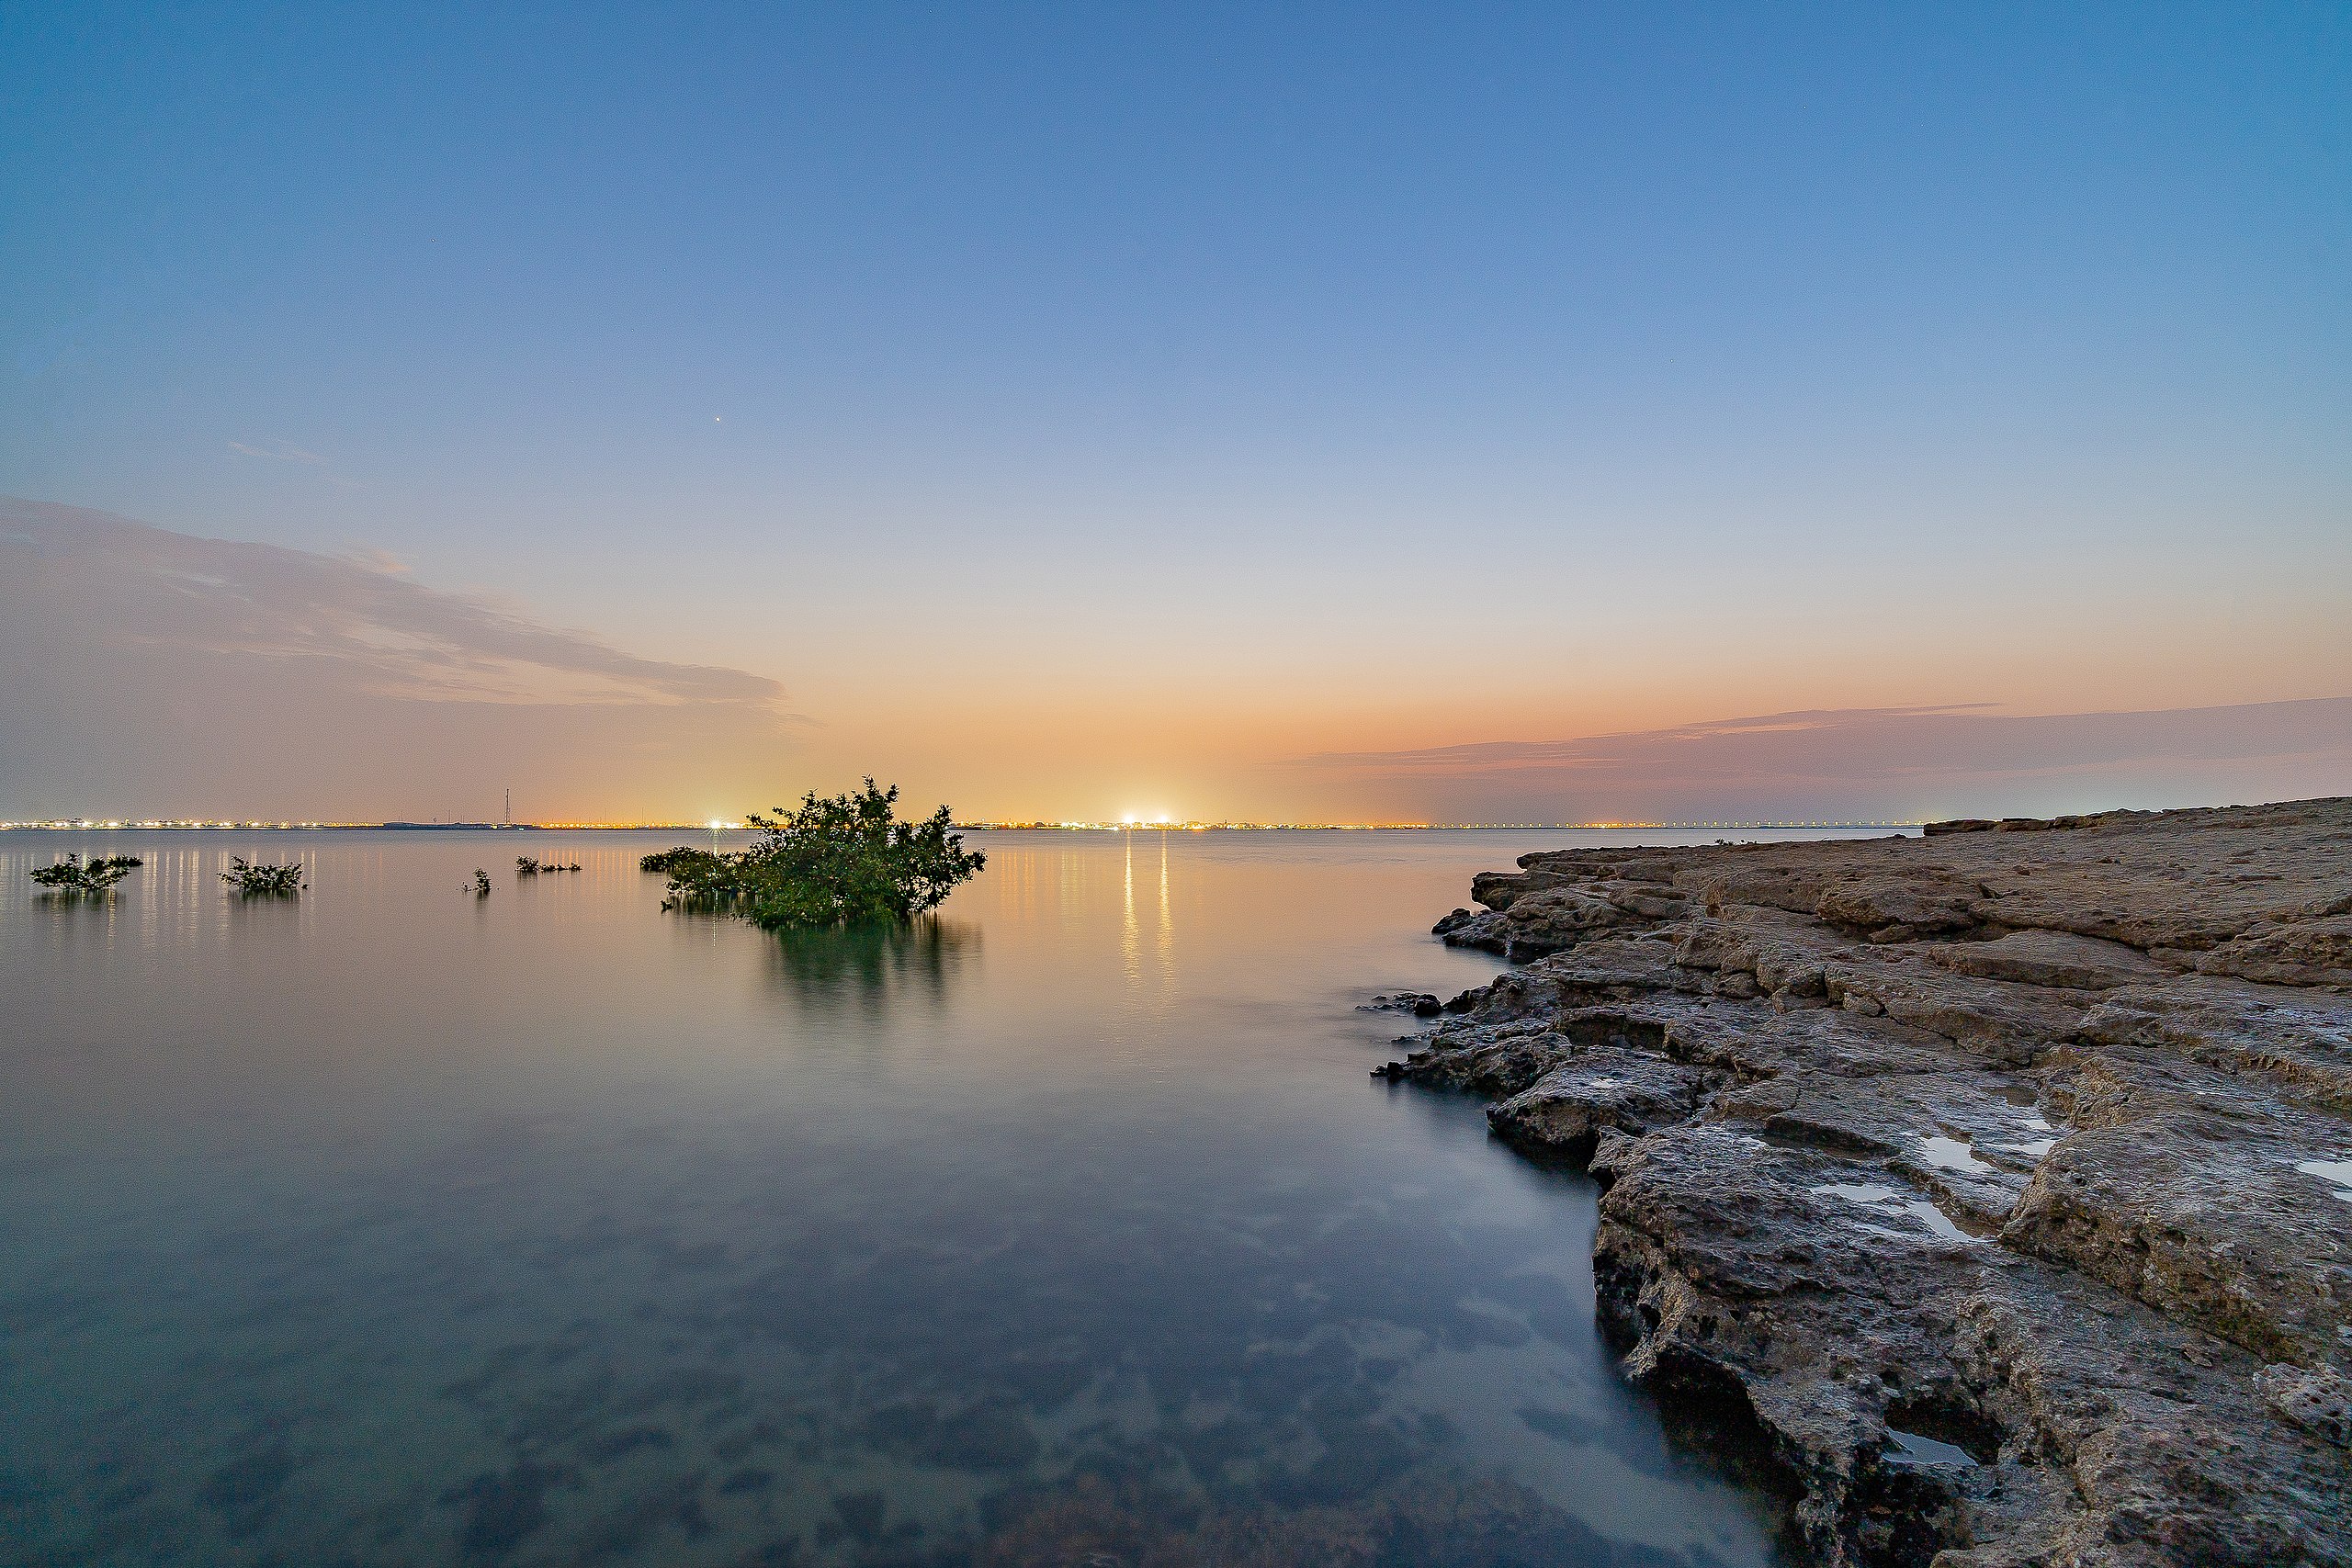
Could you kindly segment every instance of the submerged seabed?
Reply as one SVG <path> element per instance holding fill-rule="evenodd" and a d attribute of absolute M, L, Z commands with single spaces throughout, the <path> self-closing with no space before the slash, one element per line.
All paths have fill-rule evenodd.
<path fill-rule="evenodd" d="M 1589 1183 L 1528 1167 L 1489 1145 L 1476 1108 L 1368 1080 L 1400 1021 L 1354 1010 L 1374 989 L 1458 990 L 1493 968 L 1421 934 L 1477 870 L 1567 834 L 984 836 L 990 868 L 914 933 L 779 942 L 734 923 L 659 913 L 660 883 L 635 867 L 659 839 L 459 834 L 96 837 L 0 834 L 0 991 L 6 998 L 0 1128 L 0 1561 L 54 1563 L 1764 1563 L 1765 1511 L 1674 1441 L 1617 1379 L 1591 1324 Z M 35 899 L 26 870 L 69 848 L 144 853 L 149 865 L 108 903 Z M 231 852 L 306 858 L 313 891 L 294 903 L 239 904 L 216 881 Z M 580 861 L 581 873 L 517 879 L 520 852 Z M 478 863 L 492 873 L 489 899 L 459 893 Z"/>

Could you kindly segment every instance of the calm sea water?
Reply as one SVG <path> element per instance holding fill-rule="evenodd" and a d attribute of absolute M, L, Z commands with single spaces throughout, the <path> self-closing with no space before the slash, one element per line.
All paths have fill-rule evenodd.
<path fill-rule="evenodd" d="M 1490 1145 L 1476 1107 L 1369 1079 L 1406 1021 L 1357 1010 L 1374 991 L 1461 989 L 1496 969 L 1424 935 L 1479 869 L 1578 834 L 977 835 L 989 868 L 913 933 L 783 942 L 730 921 L 665 913 L 637 856 L 668 838 L 461 833 L 65 836 L 0 835 L 0 1561 L 29 1563 L 1329 1564 L 1764 1563 L 1771 1555 L 1759 1507 L 1673 1440 L 1614 1373 L 1590 1318 L 1591 1186 Z M 67 848 L 144 854 L 148 865 L 103 904 L 39 899 L 26 873 Z M 240 904 L 217 881 L 232 851 L 305 860 L 312 891 L 293 903 Z M 518 852 L 580 862 L 578 874 L 518 879 Z M 495 892 L 460 893 L 480 864 Z"/>

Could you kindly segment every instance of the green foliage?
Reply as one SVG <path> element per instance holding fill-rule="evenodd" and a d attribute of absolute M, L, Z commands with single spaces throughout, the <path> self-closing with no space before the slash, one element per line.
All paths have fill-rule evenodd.
<path fill-rule="evenodd" d="M 292 897 L 305 890 L 300 863 L 264 865 L 232 854 L 231 870 L 221 874 L 221 879 L 243 897 Z"/>
<path fill-rule="evenodd" d="M 815 929 L 875 921 L 904 921 L 936 906 L 985 864 L 982 853 L 965 852 L 945 807 L 920 823 L 897 821 L 898 787 L 882 790 L 868 777 L 860 792 L 823 799 L 809 792 L 797 808 L 747 819 L 761 835 L 747 850 L 728 855 L 678 848 L 664 855 L 675 902 L 687 907 L 729 909 L 770 931 Z"/>
<path fill-rule="evenodd" d="M 542 862 L 536 857 L 526 856 L 518 856 L 515 863 L 518 875 L 526 876 L 579 871 L 582 867 L 576 863 L 568 863 L 552 862 Z"/>
<path fill-rule="evenodd" d="M 470 890 L 479 897 L 487 897 L 492 891 L 492 882 L 485 869 L 476 868 Z"/>
<path fill-rule="evenodd" d="M 714 858 L 710 852 L 687 846 L 677 846 L 669 850 L 649 853 L 640 859 L 640 869 L 644 872 L 673 875 L 683 866 L 692 863 L 697 859 L 708 860 Z"/>
<path fill-rule="evenodd" d="M 98 894 L 110 891 L 114 886 L 144 863 L 135 856 L 96 857 L 85 863 L 77 853 L 70 852 L 51 866 L 34 868 L 30 874 L 36 884 L 61 894 Z"/>

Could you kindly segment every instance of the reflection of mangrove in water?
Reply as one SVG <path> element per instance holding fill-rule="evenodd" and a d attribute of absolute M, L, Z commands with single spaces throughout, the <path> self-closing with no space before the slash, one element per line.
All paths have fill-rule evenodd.
<path fill-rule="evenodd" d="M 978 957 L 981 937 L 978 925 L 925 915 L 905 922 L 882 922 L 776 934 L 771 950 L 770 971 L 778 987 L 811 1011 L 825 1012 L 851 1006 L 875 1012 L 898 1000 L 918 1000 L 928 1006 L 940 1005 L 963 969 Z"/>

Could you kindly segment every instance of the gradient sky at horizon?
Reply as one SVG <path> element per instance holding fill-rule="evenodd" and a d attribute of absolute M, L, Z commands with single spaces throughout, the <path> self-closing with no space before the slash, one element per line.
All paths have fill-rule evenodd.
<path fill-rule="evenodd" d="M 679 793 L 678 814 L 876 772 L 979 816 L 1409 816 L 1299 759 L 1660 730 L 1739 715 L 1988 702 L 2014 714 L 2189 708 L 2352 694 L 2352 15 L 2342 6 L 1466 6 L 132 7 L 26 3 L 0 17 L 0 493 L 120 514 L 175 533 L 372 558 L 650 660 L 771 677 L 806 722 Z M 493 761 L 540 777 L 559 816 L 660 804 L 553 754 Z M 380 812 L 431 815 L 444 783 L 393 773 Z M 21 761 L 73 733 L 19 713 L 0 739 Z"/>

